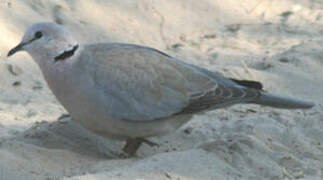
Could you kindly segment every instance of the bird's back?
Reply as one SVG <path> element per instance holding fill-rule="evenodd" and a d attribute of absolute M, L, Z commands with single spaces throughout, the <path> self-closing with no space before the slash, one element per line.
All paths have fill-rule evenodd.
<path fill-rule="evenodd" d="M 125 119 L 140 121 L 146 121 L 163 118 L 182 113 L 192 113 L 201 111 L 218 106 L 225 106 L 243 101 L 249 97 L 257 95 L 254 92 L 250 93 L 243 87 L 217 73 L 214 73 L 199 67 L 185 63 L 157 50 L 146 47 L 134 45 L 114 43 L 106 44 L 99 44 L 87 45 L 81 55 L 80 63 L 82 68 L 92 76 L 95 86 L 105 94 L 110 111 L 116 116 Z"/>

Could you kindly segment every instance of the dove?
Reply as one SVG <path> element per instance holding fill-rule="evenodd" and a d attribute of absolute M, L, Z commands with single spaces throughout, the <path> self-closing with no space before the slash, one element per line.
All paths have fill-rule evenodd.
<path fill-rule="evenodd" d="M 245 80 L 230 79 L 217 72 L 210 71 L 201 67 L 187 63 L 158 50 L 153 48 L 133 44 L 117 43 L 80 44 L 73 37 L 69 31 L 62 26 L 51 22 L 39 22 L 31 25 L 26 31 L 20 43 L 8 52 L 8 57 L 20 51 L 27 51 L 39 67 L 50 89 L 57 99 L 69 113 L 74 121 L 98 135 L 111 139 L 126 141 L 123 152 L 130 156 L 134 156 L 142 143 L 153 145 L 147 138 L 154 136 L 160 136 L 173 132 L 191 119 L 193 115 L 216 109 L 223 108 L 236 104 L 255 104 L 287 109 L 305 109 L 313 107 L 314 103 L 273 94 L 266 92 L 260 82 Z"/>

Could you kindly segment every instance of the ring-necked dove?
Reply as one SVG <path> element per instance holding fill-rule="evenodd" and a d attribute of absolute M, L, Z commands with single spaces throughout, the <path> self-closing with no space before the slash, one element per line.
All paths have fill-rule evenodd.
<path fill-rule="evenodd" d="M 127 141 L 124 151 L 130 155 L 134 154 L 142 142 L 147 142 L 144 138 L 166 134 L 172 132 L 191 119 L 192 115 L 206 111 L 225 107 L 239 103 L 251 103 L 280 108 L 292 109 L 303 108 L 310 108 L 315 105 L 312 103 L 278 96 L 265 92 L 259 82 L 229 79 L 216 72 L 212 72 L 197 66 L 186 63 L 155 49 L 138 45 L 117 43 L 79 44 L 68 31 L 61 26 L 54 23 L 35 23 L 28 28 L 23 37 L 21 43 L 11 50 L 8 54 L 8 57 L 19 51 L 23 50 L 28 52 L 39 66 L 51 90 L 59 101 L 71 115 L 73 120 L 95 133 L 104 137 Z"/>

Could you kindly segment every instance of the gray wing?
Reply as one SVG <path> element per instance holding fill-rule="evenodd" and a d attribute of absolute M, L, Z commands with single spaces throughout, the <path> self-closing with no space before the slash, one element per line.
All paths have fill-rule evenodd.
<path fill-rule="evenodd" d="M 256 95 L 256 93 L 250 93 L 247 89 L 220 75 L 195 66 L 184 63 L 169 56 L 157 50 L 140 46 L 112 43 L 114 44 L 97 44 L 86 47 L 83 54 L 82 63 L 87 63 L 92 67 L 93 79 L 96 88 L 101 89 L 107 105 L 109 113 L 116 117 L 129 120 L 142 121 L 146 121 L 168 117 L 177 114 L 186 114 L 200 112 L 211 108 L 222 107 L 243 101 Z"/>
<path fill-rule="evenodd" d="M 251 102 L 256 99 L 258 99 L 261 94 L 262 90 L 262 84 L 258 82 L 253 81 L 229 79 L 225 77 L 221 74 L 217 72 L 212 72 L 206 69 L 190 64 L 185 63 L 180 61 L 180 63 L 187 65 L 211 78 L 212 78 L 213 82 L 217 84 L 216 87 L 205 92 L 198 92 L 190 96 L 188 105 L 181 110 L 178 114 L 186 114 L 195 113 L 207 110 L 226 107 L 234 104 L 241 103 L 246 103 Z"/>

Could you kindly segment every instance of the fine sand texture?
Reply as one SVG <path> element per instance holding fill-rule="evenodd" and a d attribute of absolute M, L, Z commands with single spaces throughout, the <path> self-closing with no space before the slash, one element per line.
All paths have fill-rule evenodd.
<path fill-rule="evenodd" d="M 316 180 L 323 179 L 323 1 L 319 0 L 151 0 L 61 0 L 0 0 L 0 180 L 186 180 L 220 180 L 249 179 L 286 180 L 297 179 Z M 34 22 L 51 21 L 67 27 L 80 43 L 115 42 L 133 43 L 153 47 L 185 61 L 211 70 L 220 72 L 231 78 L 253 80 L 262 82 L 265 90 L 275 93 L 315 102 L 316 106 L 309 110 L 283 110 L 253 105 L 236 105 L 230 108 L 214 110 L 200 115 L 195 115 L 191 121 L 171 135 L 151 138 L 160 147 L 150 147 L 144 144 L 139 150 L 137 158 L 121 159 L 117 156 L 124 143 L 99 137 L 84 129 L 64 115 L 67 113 L 49 90 L 38 67 L 27 53 L 23 52 L 9 58 L 5 57 L 10 49 L 19 43 L 26 28 Z"/>

